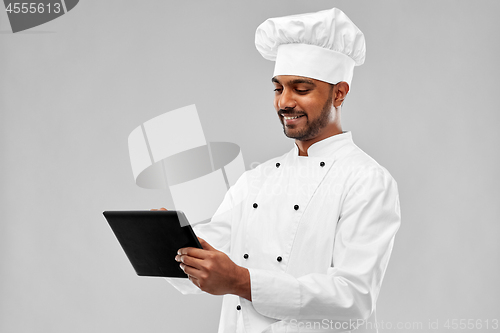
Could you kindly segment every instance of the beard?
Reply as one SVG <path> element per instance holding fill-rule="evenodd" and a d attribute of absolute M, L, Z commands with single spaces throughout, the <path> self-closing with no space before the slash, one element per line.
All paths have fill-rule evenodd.
<path fill-rule="evenodd" d="M 328 125 L 331 112 L 333 96 L 333 92 L 330 90 L 329 96 L 322 109 L 319 117 L 309 122 L 309 118 L 307 118 L 307 121 L 303 129 L 299 131 L 294 131 L 294 129 L 286 127 L 282 118 L 280 118 L 283 128 L 284 133 L 288 138 L 292 138 L 301 141 L 306 141 L 312 139 L 318 135 L 320 131 Z M 280 112 L 287 113 L 287 110 L 280 110 Z"/>

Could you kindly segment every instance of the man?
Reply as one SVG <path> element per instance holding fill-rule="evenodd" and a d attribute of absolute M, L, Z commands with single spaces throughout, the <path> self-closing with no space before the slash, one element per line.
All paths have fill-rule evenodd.
<path fill-rule="evenodd" d="M 392 248 L 394 236 L 400 225 L 399 203 L 396 183 L 387 171 L 354 144 L 350 133 L 342 131 L 340 115 L 341 105 L 349 92 L 354 66 L 364 63 L 365 51 L 364 36 L 342 11 L 335 9 L 315 13 L 270 19 L 257 28 L 256 47 L 266 59 L 276 60 L 273 82 L 275 89 L 274 105 L 286 136 L 295 139 L 295 147 L 289 152 L 246 172 L 228 192 L 223 202 L 209 223 L 195 226 L 195 231 L 201 238 L 203 249 L 181 248 L 175 258 L 190 279 L 167 279 L 184 294 L 202 291 L 224 296 L 219 332 L 319 332 L 375 331 L 375 305 Z"/>

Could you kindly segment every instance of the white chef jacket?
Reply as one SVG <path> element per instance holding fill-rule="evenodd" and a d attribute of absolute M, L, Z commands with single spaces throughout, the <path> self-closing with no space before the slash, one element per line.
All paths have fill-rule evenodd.
<path fill-rule="evenodd" d="M 296 332 L 376 332 L 375 305 L 394 242 L 394 237 L 400 225 L 400 212 L 397 185 L 390 173 L 354 144 L 350 131 L 316 142 L 308 148 L 308 156 L 299 156 L 297 146 L 282 156 L 272 159 L 245 173 L 227 193 L 221 205 L 209 223 L 194 226 L 195 233 L 219 250 L 225 252 L 236 264 L 247 268 L 250 274 L 252 302 L 234 295 L 224 295 L 219 329 L 219 333 Z M 183 293 L 195 293 L 201 291 L 187 279 L 166 279 Z"/>

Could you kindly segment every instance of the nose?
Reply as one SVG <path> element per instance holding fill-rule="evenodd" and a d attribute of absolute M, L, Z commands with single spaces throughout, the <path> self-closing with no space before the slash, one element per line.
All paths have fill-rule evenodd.
<path fill-rule="evenodd" d="M 287 89 L 284 88 L 280 96 L 279 95 L 278 105 L 279 109 L 292 109 L 296 106 L 296 102 L 291 91 Z"/>

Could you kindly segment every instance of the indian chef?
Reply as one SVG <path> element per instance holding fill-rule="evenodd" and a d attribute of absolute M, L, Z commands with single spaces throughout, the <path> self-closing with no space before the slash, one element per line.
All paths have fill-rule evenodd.
<path fill-rule="evenodd" d="M 397 185 L 390 173 L 354 144 L 352 132 L 342 130 L 341 109 L 350 89 L 354 67 L 363 64 L 366 52 L 364 35 L 341 10 L 334 8 L 319 12 L 268 19 L 257 28 L 255 39 L 256 48 L 265 59 L 276 61 L 272 81 L 274 88 L 274 108 L 286 136 L 294 140 L 292 150 L 244 173 L 235 185 L 231 187 L 211 221 L 194 227 L 195 233 L 200 236 L 203 249 L 181 248 L 175 258 L 190 279 L 167 279 L 183 293 L 206 292 L 215 295 L 224 295 L 219 333 L 247 332 L 377 332 L 376 303 L 392 249 L 395 235 L 400 225 L 400 212 Z"/>

